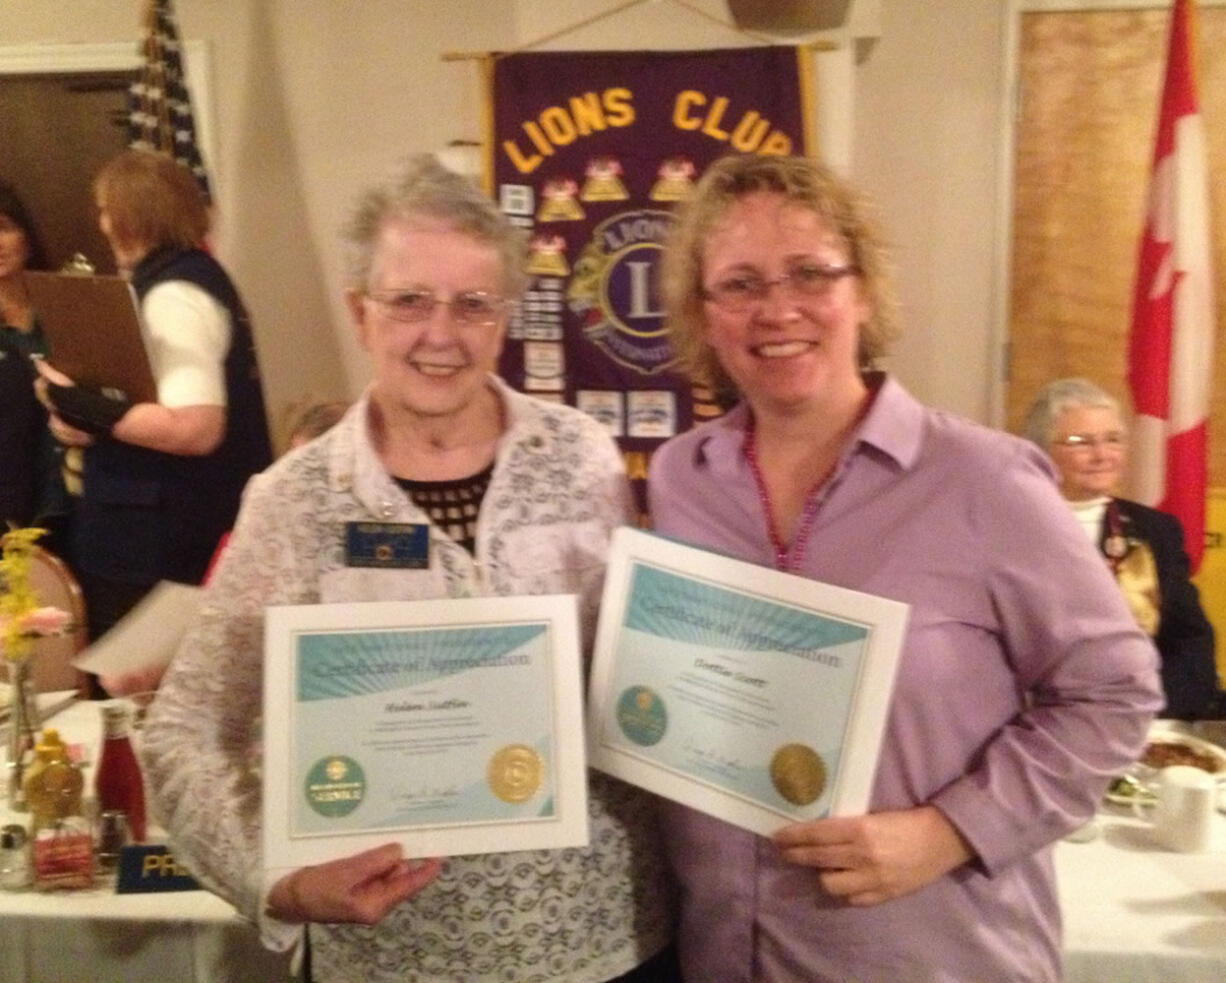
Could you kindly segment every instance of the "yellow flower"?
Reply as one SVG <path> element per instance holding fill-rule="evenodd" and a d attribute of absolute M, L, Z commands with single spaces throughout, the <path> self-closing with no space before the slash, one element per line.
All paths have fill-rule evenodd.
<path fill-rule="evenodd" d="M 70 616 L 59 609 L 40 606 L 30 579 L 30 565 L 36 540 L 45 534 L 46 530 L 34 527 L 20 528 L 14 527 L 0 537 L 3 555 L 0 562 L 0 650 L 8 661 L 21 661 L 29 657 L 33 650 L 34 637 L 58 634 L 70 628 Z"/>

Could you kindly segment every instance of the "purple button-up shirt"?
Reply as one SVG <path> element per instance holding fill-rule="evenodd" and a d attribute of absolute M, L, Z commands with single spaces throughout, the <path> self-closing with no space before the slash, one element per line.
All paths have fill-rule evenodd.
<path fill-rule="evenodd" d="M 958 828 L 978 858 L 915 893 L 872 907 L 855 909 L 822 893 L 815 870 L 784 862 L 770 841 L 675 804 L 665 819 L 672 857 L 683 891 L 681 942 L 685 979 L 699 983 L 899 981 L 1054 981 L 1060 977 L 1060 920 L 1049 844 L 1090 817 L 1108 781 L 1139 755 L 1150 718 L 1161 702 L 1155 650 L 1129 614 L 1117 587 L 1056 489 L 1050 463 L 1032 444 L 920 405 L 893 380 L 886 379 L 824 488 L 798 571 L 804 576 L 908 603 L 909 619 L 872 797 L 874 812 L 932 803 Z M 657 531 L 769 567 L 774 563 L 763 506 L 742 450 L 747 414 L 745 406 L 672 440 L 655 454 L 648 488 Z"/>

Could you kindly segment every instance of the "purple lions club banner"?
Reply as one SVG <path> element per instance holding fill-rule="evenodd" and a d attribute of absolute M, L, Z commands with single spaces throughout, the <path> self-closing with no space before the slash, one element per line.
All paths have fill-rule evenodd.
<path fill-rule="evenodd" d="M 676 201 L 683 199 L 708 163 L 730 153 L 784 154 L 813 152 L 811 52 L 804 48 L 770 46 L 681 52 L 554 52 L 494 57 L 490 79 L 492 190 L 504 214 L 530 233 L 529 288 L 509 330 L 499 371 L 513 387 L 578 407 L 605 424 L 622 447 L 641 513 L 645 513 L 644 481 L 651 452 L 666 439 L 719 412 L 712 393 L 694 388 L 677 371 L 657 292 L 657 265 Z"/>

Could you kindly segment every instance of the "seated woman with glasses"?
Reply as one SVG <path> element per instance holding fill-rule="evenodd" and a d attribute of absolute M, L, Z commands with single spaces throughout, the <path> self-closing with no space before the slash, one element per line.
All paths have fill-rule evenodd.
<path fill-rule="evenodd" d="M 1215 714 L 1219 694 L 1214 651 L 1214 632 L 1200 604 L 1197 588 L 1189 581 L 1189 564 L 1181 524 L 1173 515 L 1113 496 L 1125 466 L 1128 439 L 1118 402 L 1101 388 L 1085 379 L 1054 380 L 1040 391 L 1027 416 L 1024 435 L 1050 454 L 1059 471 L 1062 492 L 1091 541 L 1098 547 L 1115 577 L 1139 626 L 1153 638 L 1160 653 L 1162 679 L 1167 701 L 1163 716 L 1191 720 Z"/>

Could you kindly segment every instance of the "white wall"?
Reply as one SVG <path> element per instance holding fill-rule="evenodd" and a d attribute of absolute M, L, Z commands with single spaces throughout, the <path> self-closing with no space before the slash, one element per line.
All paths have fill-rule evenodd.
<path fill-rule="evenodd" d="M 322 396 L 355 395 L 366 377 L 365 360 L 351 338 L 340 297 L 342 259 L 337 232 L 356 191 L 406 153 L 440 148 L 450 139 L 478 136 L 479 90 L 474 62 L 441 60 L 444 52 L 510 48 L 615 6 L 613 0 L 360 0 L 175 0 L 182 35 L 208 43 L 218 151 L 212 165 L 218 189 L 218 252 L 234 273 L 252 309 L 273 411 L 307 391 Z M 856 0 L 852 16 L 856 32 L 881 38 L 844 47 L 830 71 L 851 78 L 842 120 L 831 109 L 823 147 L 876 197 L 896 250 L 908 331 L 892 366 L 920 398 L 988 422 L 992 419 L 995 309 L 1002 287 L 994 283 L 1004 75 L 1002 45 L 1008 5 L 990 0 Z M 0 5 L 0 45 L 137 40 L 143 0 L 5 0 Z M 666 0 L 654 0 L 548 45 L 554 47 L 645 48 L 727 46 L 747 40 Z M 694 0 L 714 16 L 728 19 L 723 0 Z"/>
<path fill-rule="evenodd" d="M 921 400 L 955 410 L 984 422 L 997 423 L 992 408 L 1003 362 L 997 337 L 997 302 L 1006 285 L 996 282 L 996 243 L 1005 232 L 998 219 L 997 201 L 1003 128 L 1012 122 L 1003 117 L 1005 3 L 978 0 L 932 3 L 921 0 L 889 0 L 883 6 L 882 36 L 858 69 L 855 132 L 856 175 L 878 203 L 884 225 L 893 242 L 904 309 L 904 336 L 890 365 Z"/>

